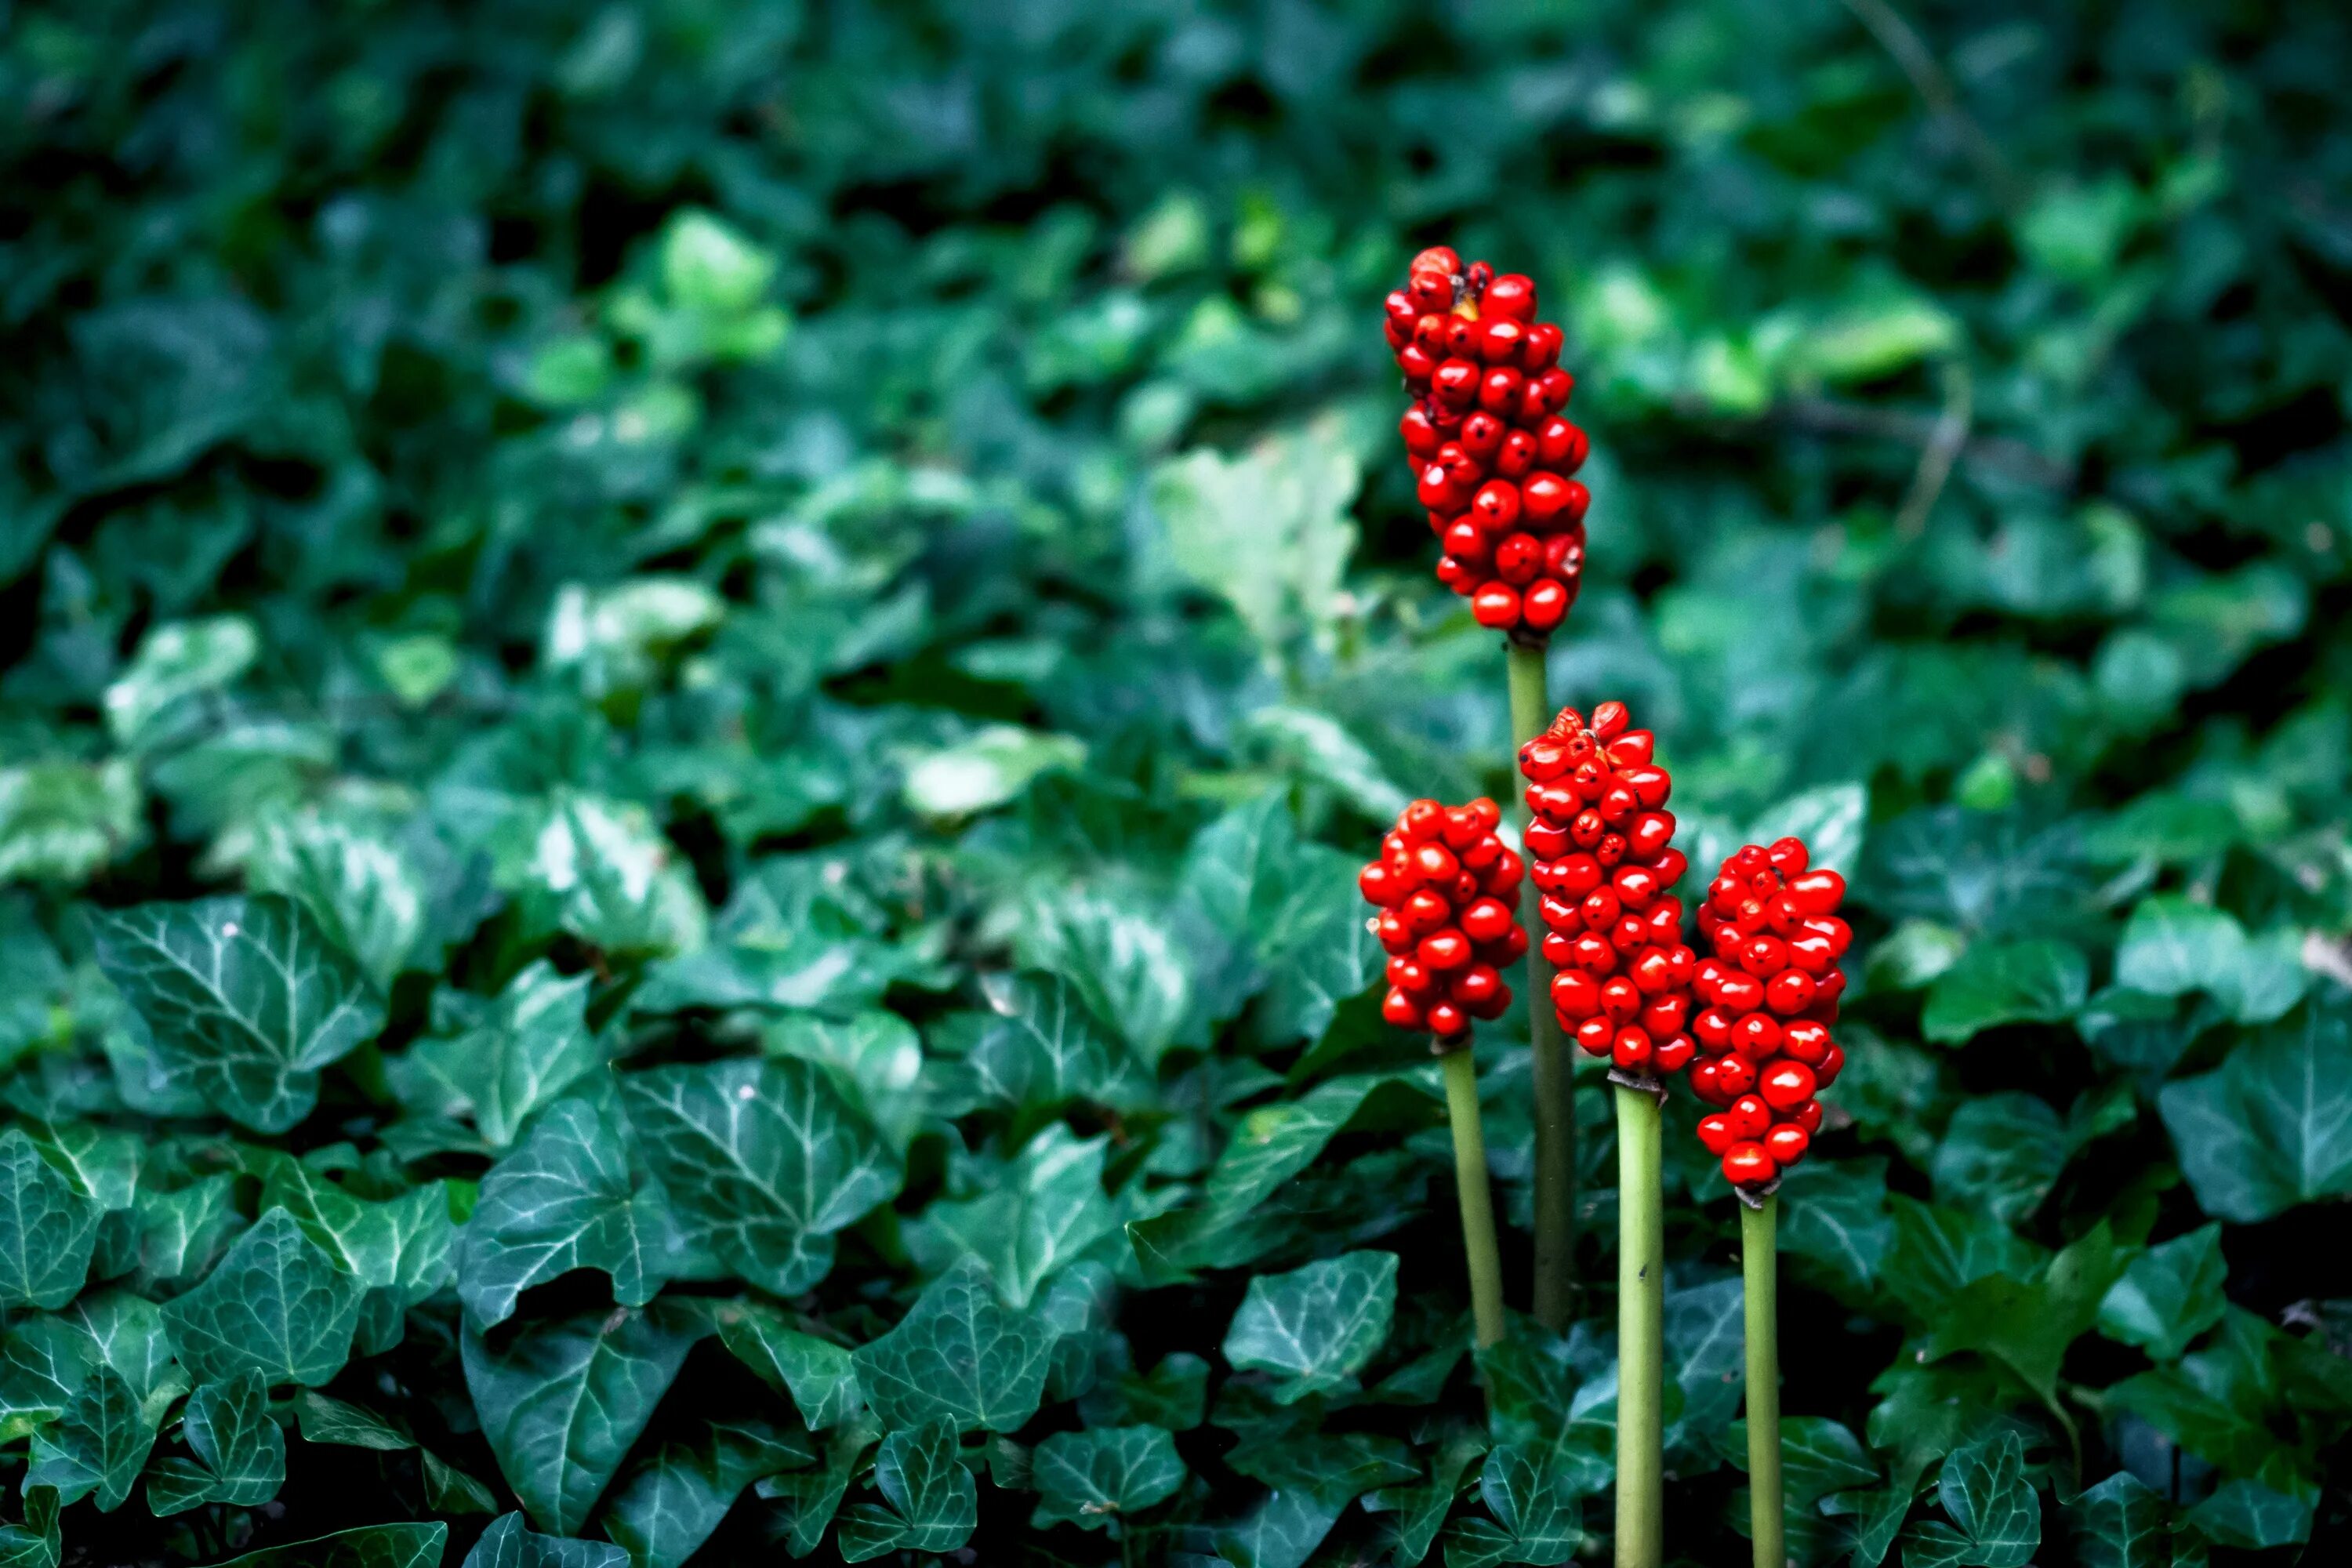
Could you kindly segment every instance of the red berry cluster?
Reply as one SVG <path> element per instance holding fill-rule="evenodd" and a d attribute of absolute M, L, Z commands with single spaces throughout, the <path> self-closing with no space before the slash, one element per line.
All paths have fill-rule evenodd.
<path fill-rule="evenodd" d="M 1583 565 L 1588 489 L 1572 478 L 1589 451 L 1586 434 L 1560 416 L 1573 388 L 1573 377 L 1557 366 L 1564 334 L 1556 324 L 1536 321 L 1536 286 L 1524 275 L 1497 275 L 1482 260 L 1465 269 L 1455 250 L 1438 246 L 1414 258 L 1407 287 L 1387 296 L 1386 336 L 1415 402 L 1403 416 L 1401 434 L 1418 471 L 1418 495 L 1444 549 L 1435 570 L 1439 580 L 1470 600 L 1476 621 L 1522 640 L 1539 642 L 1563 621 L 1576 595 Z"/>
<path fill-rule="evenodd" d="M 1666 1075 L 1683 1068 L 1696 1053 L 1688 1027 L 1696 957 L 1682 937 L 1682 901 L 1668 892 L 1688 864 L 1685 854 L 1670 847 L 1675 821 L 1664 807 L 1672 784 L 1667 772 L 1654 763 L 1652 732 L 1629 729 L 1630 714 L 1622 703 L 1604 702 L 1594 710 L 1589 725 L 1574 710 L 1563 710 L 1544 732 L 1521 747 L 1519 760 L 1532 819 L 1525 837 L 1546 927 L 1542 952 L 1558 972 L 1550 988 L 1560 1024 L 1589 1054 L 1608 1056 L 1626 1074 Z"/>
<path fill-rule="evenodd" d="M 1502 978 L 1503 968 L 1524 958 L 1528 942 L 1513 911 L 1525 862 L 1496 836 L 1502 815 L 1495 801 L 1482 798 L 1454 808 L 1426 798 L 1410 803 L 1382 843 L 1381 857 L 1360 873 L 1360 887 L 1366 899 L 1381 910 L 1371 925 L 1389 957 L 1383 1016 L 1392 1026 L 1428 1029 L 1443 1042 L 1465 1034 L 1473 1018 L 1495 1019 L 1509 1007 L 1513 993 Z"/>
<path fill-rule="evenodd" d="M 1765 848 L 1748 845 L 1727 860 L 1709 890 L 1699 918 L 1714 954 L 1698 964 L 1694 985 L 1704 1005 L 1692 1028 L 1707 1056 L 1692 1073 L 1693 1091 L 1719 1110 L 1698 1122 L 1698 1136 L 1735 1186 L 1762 1186 L 1801 1159 L 1822 1115 L 1816 1093 L 1834 1081 L 1845 1058 L 1829 1033 L 1845 982 L 1837 963 L 1852 940 L 1850 927 L 1835 914 L 1844 892 L 1844 879 L 1831 869 L 1808 870 L 1808 850 L 1791 837 Z"/>

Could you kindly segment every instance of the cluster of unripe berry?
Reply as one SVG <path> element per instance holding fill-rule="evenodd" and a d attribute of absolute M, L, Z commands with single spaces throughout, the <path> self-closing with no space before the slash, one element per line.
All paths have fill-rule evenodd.
<path fill-rule="evenodd" d="M 1686 868 L 1686 858 L 1671 845 L 1675 818 L 1664 809 L 1671 790 L 1670 775 L 1654 762 L 1654 736 L 1633 728 L 1624 704 L 1604 701 L 1587 721 L 1569 709 L 1519 751 L 1531 820 L 1525 837 L 1546 929 L 1541 952 L 1556 971 L 1550 995 L 1561 1026 L 1590 1055 L 1605 1056 L 1623 1073 L 1646 1077 L 1669 1075 L 1687 1066 L 1696 1053 L 1689 1016 L 1697 961 L 1682 935 L 1683 904 L 1668 891 Z"/>
<path fill-rule="evenodd" d="M 1575 597 L 1583 567 L 1588 489 L 1572 477 L 1588 455 L 1587 437 L 1562 416 L 1574 379 L 1557 364 L 1564 336 L 1557 324 L 1536 321 L 1536 286 L 1524 275 L 1496 275 L 1483 260 L 1465 269 L 1455 250 L 1438 246 L 1414 258 L 1406 288 L 1387 296 L 1386 337 L 1415 401 L 1402 421 L 1403 441 L 1417 468 L 1417 494 L 1444 550 L 1435 568 L 1439 580 L 1470 600 L 1476 621 L 1523 640 L 1540 641 L 1563 621 Z"/>
<path fill-rule="evenodd" d="M 1700 922 L 1712 953 L 1697 966 L 1693 984 L 1702 1006 L 1692 1029 L 1706 1056 L 1692 1072 L 1692 1089 L 1717 1110 L 1701 1120 L 1697 1134 L 1734 1184 L 1749 1188 L 1769 1183 L 1801 1159 L 1822 1121 L 1817 1091 L 1835 1081 L 1845 1058 L 1829 1033 L 1845 982 L 1838 963 L 1851 941 L 1851 928 L 1835 913 L 1844 894 L 1844 880 L 1832 869 L 1809 869 L 1805 845 L 1790 837 L 1766 847 L 1746 846 L 1726 861 L 1701 910 Z"/>
<path fill-rule="evenodd" d="M 1474 1018 L 1495 1019 L 1509 1008 L 1513 994 L 1501 972 L 1525 956 L 1528 941 L 1513 910 L 1525 863 L 1497 835 L 1502 815 L 1495 801 L 1482 798 L 1454 808 L 1426 798 L 1410 803 L 1382 843 L 1381 855 L 1360 874 L 1360 891 L 1381 912 L 1370 924 L 1388 958 L 1383 1017 L 1393 1026 L 1431 1031 L 1445 1049 L 1460 1043 Z"/>

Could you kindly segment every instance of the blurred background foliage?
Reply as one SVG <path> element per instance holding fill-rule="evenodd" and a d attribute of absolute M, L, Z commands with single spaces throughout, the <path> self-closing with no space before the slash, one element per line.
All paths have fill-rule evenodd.
<path fill-rule="evenodd" d="M 1550 663 L 1559 700 L 1625 700 L 1661 736 L 1695 863 L 1792 826 L 1853 877 L 1864 935 L 1834 1128 L 1789 1194 L 1788 1409 L 1814 1420 L 1792 1545 L 1811 1561 L 2006 1563 L 1969 1488 L 2039 1489 L 2043 1563 L 2338 1560 L 2348 1545 L 2352 1185 L 2352 17 L 2325 3 L 1745 0 L 775 3 L 83 3 L 0 7 L 0 1052 L 11 1119 L 110 1220 L 236 1177 L 216 1244 L 281 1199 L 274 1157 L 381 1200 L 439 1182 L 457 1219 L 518 1130 L 436 1077 L 473 1030 L 515 1038 L 557 974 L 589 976 L 584 1018 L 625 1077 L 816 1059 L 906 1173 L 823 1285 L 738 1258 L 681 1268 L 665 1302 L 792 1301 L 811 1331 L 862 1344 L 1050 1190 L 1086 1245 L 991 1265 L 1005 1311 L 1099 1283 L 1045 1417 L 982 1452 L 977 1536 L 869 1502 L 817 1551 L 963 1548 L 990 1562 L 1406 1563 L 1419 1503 L 1450 1563 L 1552 1562 L 1606 1524 L 1606 1461 L 1563 1458 L 1609 1399 L 1608 1305 L 1489 1383 L 1535 1390 L 1482 1426 L 1466 1370 L 1423 1365 L 1460 1307 L 1431 1081 L 1370 1015 L 1350 868 L 1408 795 L 1509 795 L 1499 650 L 1430 579 L 1377 307 L 1416 247 L 1443 240 L 1538 280 L 1593 440 L 1591 574 Z M 384 1009 L 382 1037 L 308 1072 L 318 1110 L 264 1116 L 208 1081 L 95 937 L 92 910 L 243 892 L 252 911 L 286 894 Z M 401 1277 L 407 1341 L 340 1373 L 434 1450 L 292 1442 L 285 1500 L 157 1520 L 66 1499 L 65 1543 L 126 1563 L 457 1509 L 443 1458 L 531 1501 L 496 1378 L 459 1373 L 456 1272 Z M 1734 1227 L 1727 1191 L 1675 1140 L 1679 1551 L 1731 1561 L 1736 1400 L 1710 1380 Z M 1374 1241 L 1412 1258 L 1381 1374 L 1265 1393 L 1243 1289 Z M 811 1517 L 790 1468 L 700 1461 L 713 1516 L 532 1510 L 535 1528 L 606 1534 L 644 1563 L 731 1560 Z M 1189 1470 L 1106 1548 L 1031 1461 L 1050 1432 L 1162 1423 Z M 1524 1024 L 1482 1044 L 1506 1215 L 1528 1216 Z M 1288 1187 L 1201 1184 L 1241 1116 L 1319 1130 Z M 111 1197 L 64 1152 L 87 1129 L 146 1130 L 148 1163 Z M 693 1449 L 724 1337 L 636 1424 Z M 1609 1279 L 1606 1116 L 1588 1092 L 1586 1274 Z M 1210 1427 L 1149 1404 L 1124 1366 L 1220 1379 Z M 885 1444 L 890 1509 L 945 1473 L 929 1426 Z M 686 1465 L 649 1437 L 604 1468 L 639 1503 Z M 1475 1454 L 1546 1433 L 1534 1479 Z M 578 1275 L 523 1296 L 525 1319 L 572 1310 Z M 0 1431 L 38 1469 L 49 1406 Z M 203 1260 L 125 1286 L 161 1301 L 192 1286 Z M 184 1442 L 168 1377 L 142 1416 Z M 1379 1293 L 1359 1266 L 1317 1289 Z"/>

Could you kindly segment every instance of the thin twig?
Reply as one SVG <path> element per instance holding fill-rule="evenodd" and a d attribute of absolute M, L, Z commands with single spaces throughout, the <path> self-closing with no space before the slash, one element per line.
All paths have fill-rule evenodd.
<path fill-rule="evenodd" d="M 1964 362 L 1956 359 L 1945 365 L 1944 377 L 1946 405 L 1927 440 L 1896 519 L 1897 537 L 1913 538 L 1922 533 L 1969 434 L 1973 410 L 1973 380 Z"/>
<path fill-rule="evenodd" d="M 1960 104 L 1955 84 L 1919 36 L 1886 0 L 1843 0 L 1849 9 L 1895 60 L 1930 110 L 1954 132 L 1978 174 L 2002 206 L 2012 209 L 2021 205 L 2024 186 L 1997 145 Z"/>

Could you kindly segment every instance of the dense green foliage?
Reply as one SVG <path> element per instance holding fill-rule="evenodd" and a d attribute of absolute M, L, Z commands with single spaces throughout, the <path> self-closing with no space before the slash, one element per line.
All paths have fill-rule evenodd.
<path fill-rule="evenodd" d="M 1429 578 L 1377 306 L 1414 247 L 1441 238 L 1535 275 L 1564 323 L 1593 447 L 1591 578 L 1551 662 L 1563 700 L 1622 698 L 1661 734 L 1693 863 L 1795 825 L 1854 880 L 1857 979 L 1831 1123 L 1782 1199 L 1790 1544 L 1807 1563 L 2128 1565 L 2350 1557 L 2352 785 L 2352 146 L 2340 6 L 2158 0 L 2082 5 L 1853 0 L 1194 5 L 1183 0 L 362 5 L 107 0 L 0 8 L 0 1563 L 436 1563 L 656 1566 L 959 1552 L 983 1563 L 1549 1563 L 1605 1547 L 1613 1386 L 1606 1100 L 1584 1091 L 1584 1306 L 1565 1341 L 1526 1324 L 1474 1368 L 1436 1070 L 1377 1021 L 1353 867 L 1407 795 L 1509 795 L 1501 652 Z M 1670 1544 L 1693 1563 L 1744 1562 L 1736 1211 L 1682 1099 L 1668 1119 Z M 1512 1298 L 1527 1300 L 1529 1142 L 1523 1017 L 1479 1044 Z"/>

